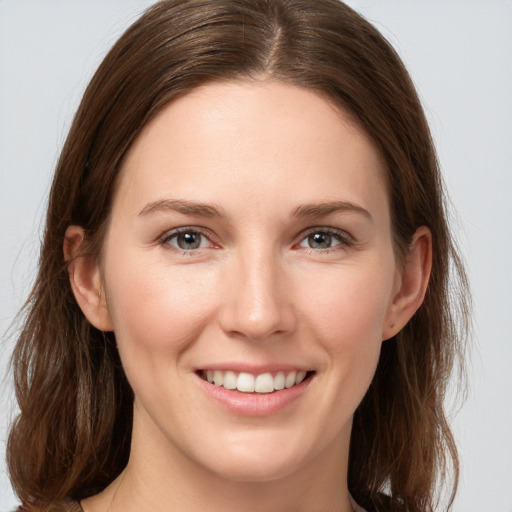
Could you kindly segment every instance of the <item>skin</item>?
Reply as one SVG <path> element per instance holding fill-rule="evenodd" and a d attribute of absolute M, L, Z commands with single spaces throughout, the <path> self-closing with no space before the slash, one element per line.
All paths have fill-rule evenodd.
<path fill-rule="evenodd" d="M 352 417 L 373 378 L 382 342 L 400 331 L 422 302 L 430 270 L 430 233 L 419 227 L 404 265 L 398 265 L 392 241 L 385 166 L 375 145 L 348 115 L 314 92 L 273 81 L 207 84 L 165 107 L 135 141 L 122 167 L 100 262 L 72 257 L 84 236 L 80 226 L 69 226 L 64 251 L 70 262 L 70 278 L 74 293 L 87 318 L 98 328 L 115 332 L 124 369 L 136 395 L 132 447 L 129 464 L 120 478 L 99 495 L 82 501 L 85 512 L 106 511 L 181 510 L 192 511 L 259 510 L 300 511 L 352 511 L 346 481 Z M 281 364 L 308 368 L 315 372 L 306 390 L 293 403 L 271 415 L 250 417 L 224 410 L 203 391 L 196 370 L 220 363 L 228 369 L 231 361 L 257 365 Z M 205 203 L 220 210 L 214 215 L 174 210 L 175 200 Z M 198 233 L 199 249 L 180 249 L 176 228 Z M 344 208 L 330 212 L 309 210 L 309 215 L 296 216 L 299 207 L 343 201 Z M 330 235 L 326 248 L 312 244 L 312 233 Z"/>

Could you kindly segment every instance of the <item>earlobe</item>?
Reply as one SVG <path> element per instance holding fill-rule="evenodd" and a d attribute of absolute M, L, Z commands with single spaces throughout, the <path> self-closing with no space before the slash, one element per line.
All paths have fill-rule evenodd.
<path fill-rule="evenodd" d="M 432 236 L 430 230 L 423 225 L 415 232 L 399 276 L 398 287 L 389 309 L 382 336 L 383 340 L 389 339 L 398 333 L 408 322 L 423 302 L 428 285 L 432 264 Z"/>
<path fill-rule="evenodd" d="M 64 257 L 68 265 L 68 274 L 72 291 L 79 306 L 85 316 L 92 325 L 98 329 L 104 331 L 112 331 L 113 327 L 111 317 L 107 305 L 103 286 L 103 282 L 99 265 L 92 257 L 80 254 L 80 250 L 85 238 L 84 231 L 82 227 L 73 225 L 68 227 L 65 235 L 63 247 Z"/>

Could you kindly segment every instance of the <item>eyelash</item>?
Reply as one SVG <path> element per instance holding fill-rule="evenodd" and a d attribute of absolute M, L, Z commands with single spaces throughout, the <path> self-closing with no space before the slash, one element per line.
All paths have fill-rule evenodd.
<path fill-rule="evenodd" d="M 327 227 L 316 227 L 308 229 L 305 233 L 301 233 L 300 238 L 299 246 L 312 235 L 322 234 L 323 235 L 327 235 L 336 239 L 339 244 L 323 249 L 317 249 L 309 247 L 304 247 L 305 251 L 309 253 L 320 254 L 328 254 L 333 252 L 345 250 L 353 246 L 355 242 L 353 238 L 346 232 L 335 228 Z"/>
<path fill-rule="evenodd" d="M 294 247 L 302 248 L 306 252 L 312 254 L 327 254 L 338 251 L 347 249 L 353 246 L 355 242 L 351 236 L 346 232 L 335 228 L 327 227 L 315 227 L 301 233 L 299 242 L 295 243 Z M 160 244 L 171 250 L 177 251 L 182 253 L 182 255 L 191 256 L 198 253 L 196 252 L 205 248 L 203 247 L 188 249 L 183 249 L 175 246 L 170 243 L 171 240 L 177 237 L 181 234 L 194 234 L 206 238 L 212 245 L 216 245 L 212 241 L 212 235 L 210 232 L 200 228 L 189 226 L 185 226 L 168 231 L 161 236 L 159 240 Z M 317 249 L 310 247 L 302 247 L 302 245 L 310 236 L 318 234 L 323 235 L 327 235 L 335 239 L 339 243 L 331 247 L 321 249 Z"/>
<path fill-rule="evenodd" d="M 183 249 L 170 244 L 171 240 L 177 237 L 181 234 L 192 234 L 199 235 L 204 238 L 208 240 L 210 244 L 214 245 L 211 240 L 212 236 L 211 233 L 196 227 L 187 226 L 183 227 L 177 228 L 163 234 L 159 241 L 162 246 L 164 246 L 170 250 L 174 250 L 180 252 L 184 255 L 191 256 L 199 250 L 204 248 L 190 249 Z"/>

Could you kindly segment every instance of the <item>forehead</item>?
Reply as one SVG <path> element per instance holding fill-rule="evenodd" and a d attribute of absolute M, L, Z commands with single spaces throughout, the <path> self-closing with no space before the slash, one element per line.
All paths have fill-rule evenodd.
<path fill-rule="evenodd" d="M 296 203 L 338 199 L 371 203 L 380 195 L 387 202 L 385 165 L 373 142 L 348 113 L 338 108 L 326 98 L 311 90 L 275 81 L 211 83 L 197 88 L 169 104 L 147 125 L 130 150 L 122 167 L 117 196 L 132 201 L 157 195 L 186 196 L 202 202 L 223 201 L 228 205 L 237 197 L 265 195 L 266 200 L 273 199 L 284 208 L 289 198 Z M 255 205 L 262 198 L 255 197 Z"/>

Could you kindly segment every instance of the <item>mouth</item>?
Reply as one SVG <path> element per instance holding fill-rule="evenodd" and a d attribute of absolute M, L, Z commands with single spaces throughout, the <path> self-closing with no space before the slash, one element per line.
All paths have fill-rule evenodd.
<path fill-rule="evenodd" d="M 311 378 L 316 372 L 312 370 L 310 371 L 296 370 L 288 371 L 266 372 L 257 374 L 253 374 L 245 372 L 238 372 L 231 370 L 211 370 L 201 369 L 196 372 L 201 378 L 214 386 L 223 388 L 229 390 L 236 390 L 243 393 L 269 394 L 286 389 L 292 388 L 302 383 Z"/>

